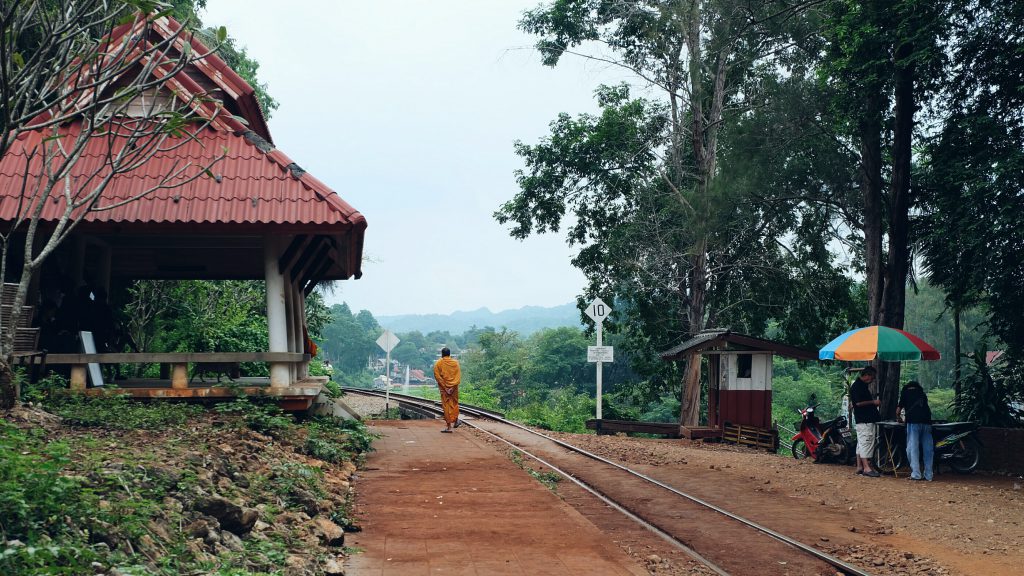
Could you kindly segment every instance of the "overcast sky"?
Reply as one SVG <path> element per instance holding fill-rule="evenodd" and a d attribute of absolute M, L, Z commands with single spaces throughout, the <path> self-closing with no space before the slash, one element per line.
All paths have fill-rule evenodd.
<path fill-rule="evenodd" d="M 548 132 L 548 124 L 561 112 L 574 113 L 597 110 L 592 95 L 597 84 L 619 81 L 618 72 L 597 64 L 569 59 L 554 69 L 541 66 L 532 38 L 515 29 L 522 12 L 539 4 L 539 0 L 299 0 L 287 3 L 258 0 L 209 0 L 203 24 L 224 26 L 260 65 L 258 76 L 280 105 L 268 123 L 276 146 L 358 209 L 368 219 L 362 279 L 342 282 L 332 301 L 347 301 L 354 310 L 367 309 L 375 314 L 442 313 L 486 307 L 496 311 L 528 305 L 553 306 L 573 301 L 584 285 L 584 277 L 568 262 L 572 255 L 561 233 L 514 240 L 491 214 L 518 191 L 513 172 L 522 165 L 512 148 L 516 138 L 532 144 Z"/>

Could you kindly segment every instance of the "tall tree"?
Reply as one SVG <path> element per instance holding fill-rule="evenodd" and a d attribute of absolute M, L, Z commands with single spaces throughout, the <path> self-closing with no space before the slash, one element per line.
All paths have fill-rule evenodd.
<path fill-rule="evenodd" d="M 1024 94 L 1020 89 L 1024 82 L 1024 4 L 1010 0 L 956 0 L 951 8 L 950 67 L 941 93 L 943 118 L 938 130 L 923 149 L 923 209 L 918 221 L 922 229 L 922 255 L 932 282 L 942 287 L 953 311 L 961 311 L 978 301 L 987 304 L 991 330 L 1007 348 L 1011 365 L 1024 363 L 1024 258 L 1024 225 L 1021 216 L 1024 212 Z M 1005 373 L 1017 379 L 1022 371 L 1012 366 Z M 1013 383 L 1024 391 L 1024 381 Z"/>
<path fill-rule="evenodd" d="M 835 0 L 823 6 L 825 51 L 818 73 L 830 89 L 838 132 L 852 139 L 859 151 L 861 193 L 863 200 L 859 221 L 850 222 L 851 228 L 860 228 L 864 235 L 863 255 L 866 280 L 869 323 L 904 328 L 907 285 L 911 268 L 911 249 L 914 239 L 910 216 L 917 201 L 911 179 L 918 109 L 933 96 L 944 65 L 945 53 L 938 44 L 944 33 L 947 15 L 943 4 L 918 0 L 882 1 Z M 893 418 L 898 399 L 900 364 L 881 364 L 879 383 L 883 414 Z"/>
<path fill-rule="evenodd" d="M 564 54 L 581 54 L 620 65 L 661 94 L 656 103 L 630 97 L 625 87 L 604 87 L 598 90 L 601 117 L 582 116 L 575 121 L 565 114 L 552 124 L 552 136 L 537 146 L 516 145 L 528 168 L 519 174 L 520 193 L 495 214 L 500 222 L 514 222 L 513 236 L 524 237 L 534 232 L 557 231 L 566 212 L 571 209 L 578 221 L 568 233 L 570 243 L 584 245 L 574 262 L 590 278 L 589 294 L 613 295 L 631 312 L 661 325 L 658 339 L 696 334 L 738 303 L 716 298 L 732 270 L 764 266 L 758 256 L 778 247 L 755 240 L 744 253 L 738 235 L 756 240 L 766 230 L 764 214 L 744 208 L 744 200 L 720 184 L 719 155 L 726 123 L 749 106 L 758 84 L 751 78 L 769 69 L 776 43 L 787 35 L 781 24 L 812 3 L 726 0 L 559 0 L 525 14 L 520 27 L 542 38 L 537 43 L 545 64 L 555 66 Z M 700 406 L 700 356 L 688 360 L 682 397 L 681 424 L 697 424 Z M 595 45 L 607 46 L 615 54 L 609 58 L 586 52 Z"/>

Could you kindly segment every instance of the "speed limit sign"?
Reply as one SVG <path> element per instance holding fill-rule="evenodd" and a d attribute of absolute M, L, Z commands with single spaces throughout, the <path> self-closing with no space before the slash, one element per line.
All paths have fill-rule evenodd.
<path fill-rule="evenodd" d="M 589 305 L 585 311 L 585 313 L 599 325 L 610 315 L 611 308 L 598 297 Z"/>

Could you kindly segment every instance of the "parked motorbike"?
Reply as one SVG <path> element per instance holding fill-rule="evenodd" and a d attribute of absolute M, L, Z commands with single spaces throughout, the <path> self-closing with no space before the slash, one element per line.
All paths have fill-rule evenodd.
<path fill-rule="evenodd" d="M 932 424 L 932 432 L 934 447 L 934 465 L 936 469 L 944 463 L 956 472 L 964 474 L 972 472 L 980 462 L 981 445 L 976 435 L 979 425 L 972 422 L 951 422 Z M 879 471 L 888 473 L 910 464 L 906 452 L 906 429 L 903 423 L 889 421 L 879 423 L 879 431 L 878 442 L 873 460 L 874 464 Z"/>
<path fill-rule="evenodd" d="M 802 420 L 794 424 L 794 428 L 799 431 L 791 438 L 793 457 L 797 459 L 812 457 L 815 462 L 830 462 L 848 463 L 855 453 L 847 418 L 843 416 L 839 416 L 822 424 L 815 414 L 816 404 L 799 411 Z"/>

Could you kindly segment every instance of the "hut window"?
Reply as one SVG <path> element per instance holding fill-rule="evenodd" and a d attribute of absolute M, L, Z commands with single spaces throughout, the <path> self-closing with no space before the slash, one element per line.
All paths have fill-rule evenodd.
<path fill-rule="evenodd" d="M 752 355 L 748 354 L 740 354 L 737 358 L 737 378 L 751 378 L 752 368 Z"/>

